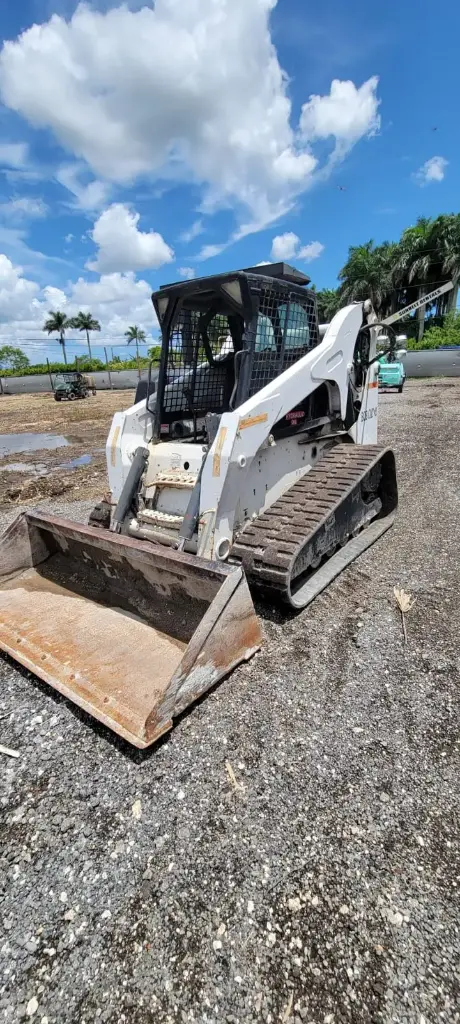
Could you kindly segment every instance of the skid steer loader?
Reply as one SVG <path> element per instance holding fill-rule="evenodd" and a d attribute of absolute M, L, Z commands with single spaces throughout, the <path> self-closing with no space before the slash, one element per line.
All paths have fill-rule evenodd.
<path fill-rule="evenodd" d="M 162 334 L 161 362 L 154 392 L 114 416 L 107 442 L 108 496 L 93 510 L 88 527 L 33 510 L 19 516 L 4 534 L 0 546 L 0 647 L 132 744 L 144 749 L 171 727 L 173 718 L 261 646 L 261 632 L 251 596 L 251 589 L 301 610 L 392 524 L 398 499 L 393 452 L 377 446 L 378 392 L 377 319 L 369 302 L 358 302 L 340 310 L 329 325 L 319 326 L 314 291 L 308 289 L 309 278 L 287 264 L 276 264 L 161 287 L 152 297 Z"/>

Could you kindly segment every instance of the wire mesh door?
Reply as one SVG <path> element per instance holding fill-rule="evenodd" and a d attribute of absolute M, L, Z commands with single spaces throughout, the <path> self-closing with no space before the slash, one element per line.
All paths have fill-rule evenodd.
<path fill-rule="evenodd" d="M 234 381 L 234 348 L 229 323 L 227 316 L 209 311 L 205 313 L 182 309 L 169 337 L 165 387 L 163 401 L 162 419 L 167 422 L 184 417 L 203 417 L 209 412 L 222 412 L 227 408 Z"/>
<path fill-rule="evenodd" d="M 264 287 L 260 293 L 259 306 L 255 336 L 250 343 L 250 368 L 248 384 L 247 397 L 254 395 L 318 344 L 319 338 L 315 298 L 312 294 L 295 290 L 281 289 L 274 282 L 272 287 Z"/>

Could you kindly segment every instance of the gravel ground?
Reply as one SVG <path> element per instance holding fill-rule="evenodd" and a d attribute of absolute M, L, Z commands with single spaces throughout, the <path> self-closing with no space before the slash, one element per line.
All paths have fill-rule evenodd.
<path fill-rule="evenodd" d="M 264 650 L 182 718 L 168 738 L 147 755 L 137 754 L 8 660 L 0 662 L 2 697 L 1 742 L 20 751 L 19 760 L 2 759 L 1 792 L 2 984 L 0 990 L 0 1021 L 32 1020 L 44 1024 L 243 1022 L 431 1024 L 459 1021 L 459 833 L 458 829 L 460 568 L 459 412 L 460 382 L 411 383 L 402 394 L 381 398 L 381 438 L 396 448 L 400 478 L 400 511 L 396 526 L 304 613 L 294 618 L 266 612 Z M 393 586 L 401 585 L 418 600 L 407 617 L 407 646 L 393 598 Z M 87 511 L 83 503 L 58 509 L 83 519 Z"/>

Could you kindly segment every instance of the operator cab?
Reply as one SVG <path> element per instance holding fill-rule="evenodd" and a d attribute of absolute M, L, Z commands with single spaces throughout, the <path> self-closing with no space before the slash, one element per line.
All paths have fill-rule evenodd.
<path fill-rule="evenodd" d="M 162 355 L 156 391 L 155 416 L 155 436 L 165 427 L 178 437 L 180 422 L 187 422 L 189 433 L 196 440 L 203 430 L 204 418 L 210 413 L 221 414 L 237 407 L 277 377 L 320 342 L 315 292 L 305 287 L 311 282 L 307 276 L 287 264 L 278 263 L 196 280 L 166 285 L 151 296 L 162 330 Z"/>

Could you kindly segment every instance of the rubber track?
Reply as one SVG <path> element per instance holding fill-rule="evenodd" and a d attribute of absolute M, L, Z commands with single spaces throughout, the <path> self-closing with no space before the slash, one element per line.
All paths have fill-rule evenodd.
<path fill-rule="evenodd" d="M 267 510 L 255 520 L 247 524 L 238 536 L 232 548 L 230 560 L 242 565 L 249 581 L 265 591 L 270 590 L 291 603 L 290 592 L 291 573 L 297 559 L 322 526 L 337 510 L 348 494 L 354 490 L 375 465 L 379 463 L 388 449 L 377 445 L 360 445 L 339 443 Z"/>

